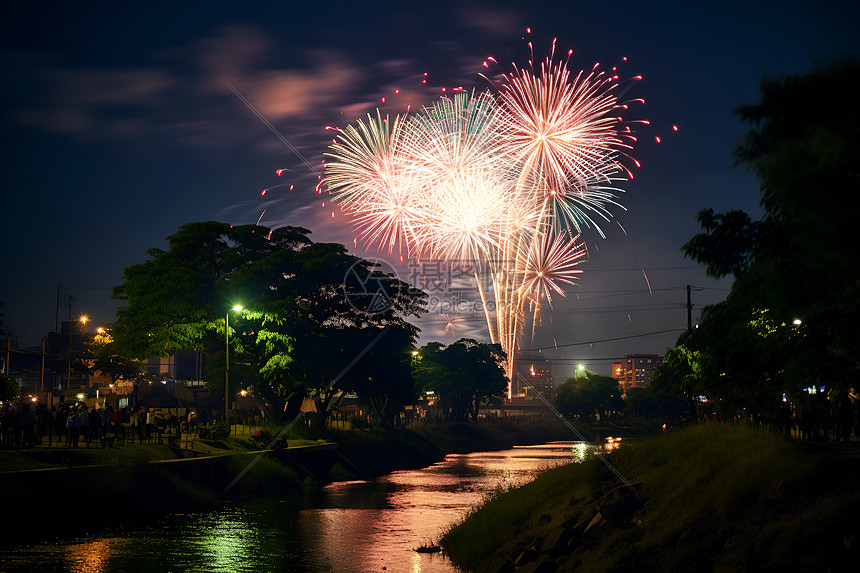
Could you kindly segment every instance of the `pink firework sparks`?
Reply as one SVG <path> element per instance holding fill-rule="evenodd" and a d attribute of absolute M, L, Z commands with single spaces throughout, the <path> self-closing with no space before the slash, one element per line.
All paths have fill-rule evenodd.
<path fill-rule="evenodd" d="M 524 269 L 524 275 L 521 287 L 525 296 L 539 304 L 540 300 L 545 298 L 551 305 L 551 296 L 553 292 L 565 296 L 562 284 L 573 285 L 575 277 L 583 272 L 577 266 L 584 260 L 586 253 L 584 246 L 579 240 L 579 235 L 572 237 L 565 231 L 556 237 L 550 228 L 531 242 L 526 259 L 522 265 Z"/>
<path fill-rule="evenodd" d="M 357 239 L 390 251 L 402 245 L 409 255 L 465 263 L 474 269 L 477 290 L 484 301 L 486 284 L 497 305 L 496 312 L 483 305 L 491 340 L 500 344 L 509 357 L 508 369 L 511 374 L 526 309 L 538 310 L 541 299 L 551 303 L 552 294 L 562 295 L 574 280 L 587 253 L 578 236 L 583 228 L 594 228 L 603 235 L 595 220 L 611 220 L 618 182 L 633 178 L 624 162 L 637 139 L 630 122 L 619 117 L 632 102 L 619 102 L 614 91 L 619 84 L 617 75 L 594 70 L 571 75 L 566 62 L 553 62 L 550 56 L 537 71 L 515 69 L 511 74 L 502 74 L 500 90 L 476 94 L 457 91 L 418 112 L 388 120 L 379 113 L 340 130 L 327 156 L 322 184 L 357 225 Z M 482 66 L 499 65 L 491 57 Z"/>

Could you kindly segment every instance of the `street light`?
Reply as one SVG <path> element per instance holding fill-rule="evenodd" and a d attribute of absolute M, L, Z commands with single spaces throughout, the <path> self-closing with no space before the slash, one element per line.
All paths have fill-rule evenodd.
<path fill-rule="evenodd" d="M 226 314 L 225 324 L 226 342 L 225 356 L 226 356 L 225 387 L 225 422 L 229 429 L 229 310 Z M 240 305 L 235 305 L 232 310 L 236 311 L 240 311 L 244 308 Z"/>

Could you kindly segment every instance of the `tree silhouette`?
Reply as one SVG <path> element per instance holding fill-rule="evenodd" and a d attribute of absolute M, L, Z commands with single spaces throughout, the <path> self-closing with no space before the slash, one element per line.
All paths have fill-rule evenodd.
<path fill-rule="evenodd" d="M 683 247 L 684 255 L 705 265 L 710 276 L 734 275 L 735 281 L 727 300 L 706 310 L 700 328 L 689 340 L 690 347 L 701 352 L 701 373 L 712 393 L 719 389 L 736 404 L 761 409 L 785 392 L 796 392 L 807 385 L 822 385 L 846 391 L 860 370 L 860 337 L 857 326 L 860 316 L 860 267 L 854 228 L 860 214 L 860 116 L 857 106 L 843 104 L 838 94 L 854 93 L 860 85 L 860 61 L 843 59 L 830 66 L 816 65 L 809 74 L 762 80 L 760 103 L 738 107 L 735 114 L 752 127 L 734 153 L 737 163 L 745 165 L 761 180 L 762 220 L 755 221 L 739 210 L 717 215 L 707 208 L 697 216 L 705 232 L 694 237 Z"/>

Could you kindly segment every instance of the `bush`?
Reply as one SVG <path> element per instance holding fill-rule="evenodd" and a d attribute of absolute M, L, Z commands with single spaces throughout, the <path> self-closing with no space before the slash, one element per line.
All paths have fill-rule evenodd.
<path fill-rule="evenodd" d="M 225 439 L 229 437 L 231 433 L 231 428 L 226 424 L 222 422 L 217 422 L 212 425 L 211 434 L 211 438 L 214 440 L 221 440 Z"/>
<path fill-rule="evenodd" d="M 256 448 L 261 449 L 269 447 L 275 437 L 269 429 L 262 429 L 257 431 L 254 435 L 250 436 L 250 441 Z M 278 449 L 287 447 L 287 440 L 279 436 L 276 443 L 272 445 L 271 449 Z"/>

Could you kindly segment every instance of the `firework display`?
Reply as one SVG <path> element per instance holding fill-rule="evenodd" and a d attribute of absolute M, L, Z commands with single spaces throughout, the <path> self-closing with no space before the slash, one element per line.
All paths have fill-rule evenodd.
<path fill-rule="evenodd" d="M 508 376 L 512 375 L 514 355 L 530 317 L 533 330 L 543 301 L 551 304 L 553 294 L 564 296 L 564 285 L 573 285 L 587 253 L 580 234 L 591 227 L 604 236 L 597 222 L 611 220 L 610 207 L 616 205 L 617 183 L 633 177 L 622 163 L 636 138 L 619 114 L 628 106 L 617 99 L 618 76 L 598 71 L 597 64 L 591 73 L 571 75 L 566 62 L 555 62 L 549 56 L 537 70 L 514 68 L 513 72 L 501 75 L 497 89 L 443 97 L 418 112 L 391 118 L 378 112 L 339 130 L 327 156 L 323 184 L 344 212 L 354 217 L 359 239 L 371 247 L 467 265 L 472 269 L 492 341 L 500 344 L 508 356 Z"/>

